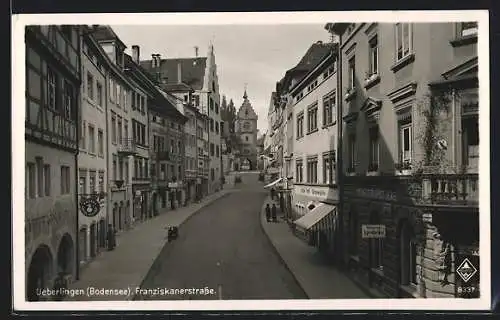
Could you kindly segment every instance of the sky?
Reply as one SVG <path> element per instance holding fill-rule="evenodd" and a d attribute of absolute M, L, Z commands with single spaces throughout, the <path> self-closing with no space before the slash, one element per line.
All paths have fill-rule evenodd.
<path fill-rule="evenodd" d="M 261 133 L 267 132 L 267 112 L 269 107 L 271 94 L 275 89 L 276 84 L 284 75 L 287 70 L 295 66 L 313 43 L 317 41 L 329 42 L 329 34 L 324 28 L 325 23 L 320 24 L 296 24 L 256 25 L 192 25 L 166 26 L 156 25 L 145 26 L 139 25 L 110 25 L 127 47 L 126 52 L 130 54 L 132 45 L 139 45 L 141 60 L 151 59 L 151 54 L 156 53 L 160 54 L 162 58 L 186 58 L 195 56 L 195 46 L 199 47 L 199 56 L 206 56 L 210 42 L 213 42 L 220 87 L 220 94 L 226 96 L 227 100 L 232 99 L 237 109 L 241 106 L 246 83 L 249 100 L 259 117 L 258 122 L 258 127 Z"/>

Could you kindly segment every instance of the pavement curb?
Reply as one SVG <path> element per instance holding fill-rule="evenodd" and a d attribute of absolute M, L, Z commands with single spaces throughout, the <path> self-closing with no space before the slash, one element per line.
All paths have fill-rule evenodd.
<path fill-rule="evenodd" d="M 194 216 L 200 212 L 203 209 L 209 206 L 214 204 L 214 202 L 230 195 L 232 192 L 228 190 L 229 191 L 223 192 L 220 193 L 224 193 L 216 197 L 212 200 L 203 205 L 192 213 L 178 225 L 179 228 Z M 166 245 L 169 243 L 166 240 L 164 244 L 145 275 L 141 281 L 138 287 L 142 287 L 143 283 L 153 269 L 154 271 L 155 267 L 158 267 L 158 258 Z M 129 301 L 136 301 L 136 295 L 134 295 L 127 299 Z"/>
<path fill-rule="evenodd" d="M 266 197 L 262 205 L 261 209 L 259 213 L 259 220 L 261 229 L 265 235 L 270 245 L 273 249 L 277 256 L 288 271 L 292 276 L 298 286 L 304 294 L 305 295 L 307 299 L 311 299 L 309 295 L 304 288 L 293 271 L 290 268 L 274 244 L 269 235 L 266 231 L 264 227 L 264 223 L 263 214 L 265 215 L 265 206 L 268 201 L 270 201 L 270 196 Z"/>

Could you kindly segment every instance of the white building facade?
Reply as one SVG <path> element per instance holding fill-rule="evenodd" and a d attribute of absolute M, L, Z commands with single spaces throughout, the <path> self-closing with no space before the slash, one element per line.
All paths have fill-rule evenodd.
<path fill-rule="evenodd" d="M 81 265 L 91 260 L 106 246 L 107 214 L 106 198 L 107 182 L 107 143 L 108 133 L 106 121 L 107 100 L 106 95 L 106 56 L 95 39 L 90 35 L 81 38 L 82 44 L 81 60 L 82 65 L 81 106 L 81 125 L 78 160 L 78 173 L 79 181 L 78 197 L 79 203 L 92 197 L 100 203 L 100 210 L 79 210 L 79 228 L 80 232 L 79 251 L 79 261 Z"/>

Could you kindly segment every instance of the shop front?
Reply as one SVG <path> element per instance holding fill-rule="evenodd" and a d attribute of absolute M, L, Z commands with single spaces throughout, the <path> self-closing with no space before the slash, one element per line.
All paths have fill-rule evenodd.
<path fill-rule="evenodd" d="M 134 184 L 132 187 L 132 194 L 134 195 L 134 199 L 133 216 L 135 221 L 143 221 L 148 219 L 153 216 L 153 206 L 152 199 L 153 195 L 150 189 L 149 184 Z"/>
<path fill-rule="evenodd" d="M 477 276 L 479 268 L 478 250 L 479 224 L 477 209 L 464 205 L 459 206 L 443 202 L 433 203 L 420 178 L 376 177 L 351 177 L 346 179 L 344 192 L 343 221 L 343 243 L 344 261 L 352 277 L 356 278 L 362 284 L 380 293 L 382 297 L 416 298 L 420 297 L 435 298 L 450 298 L 458 296 L 465 291 L 463 283 L 467 282 L 472 291 L 477 289 L 479 285 Z M 472 273 L 476 269 L 471 282 L 463 281 L 460 275 L 460 265 L 465 262 L 465 270 Z"/>
<path fill-rule="evenodd" d="M 181 181 L 177 181 L 175 182 L 170 182 L 168 183 L 169 195 L 169 200 L 171 209 L 174 210 L 184 205 L 184 188 L 185 184 Z"/>

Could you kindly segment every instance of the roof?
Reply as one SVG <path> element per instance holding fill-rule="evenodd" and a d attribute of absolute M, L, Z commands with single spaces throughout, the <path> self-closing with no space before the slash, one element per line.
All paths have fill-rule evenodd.
<path fill-rule="evenodd" d="M 161 59 L 160 68 L 160 72 L 162 73 L 162 77 L 166 78 L 167 84 L 171 84 L 178 83 L 178 64 L 181 63 L 182 83 L 183 83 L 191 87 L 195 90 L 199 90 L 203 89 L 207 57 L 199 57 L 197 58 L 187 58 L 165 59 Z M 150 73 L 156 73 L 156 70 L 153 70 L 151 60 L 145 60 L 140 62 L 141 66 Z"/>
<path fill-rule="evenodd" d="M 183 114 L 159 91 L 154 82 L 150 74 L 149 74 L 139 65 L 133 61 L 130 55 L 125 54 L 125 65 L 131 69 L 132 69 L 133 73 L 138 74 L 138 73 L 143 75 L 145 79 L 140 79 L 143 85 L 147 86 L 147 91 L 150 92 L 159 105 L 155 107 L 150 106 L 150 108 L 156 109 L 158 111 L 163 112 L 167 115 L 185 120 Z"/>
<path fill-rule="evenodd" d="M 321 41 L 317 41 L 311 45 L 304 55 L 301 59 L 296 66 L 290 69 L 286 72 L 284 77 L 277 83 L 277 92 L 282 91 L 283 88 L 287 88 L 293 76 L 297 76 L 299 81 L 299 82 L 305 77 L 307 73 L 314 69 L 332 50 L 335 44 L 333 43 L 324 43 Z"/>
<path fill-rule="evenodd" d="M 170 92 L 181 91 L 193 91 L 193 88 L 190 86 L 184 83 L 168 83 L 166 84 L 161 84 L 162 88 Z"/>

